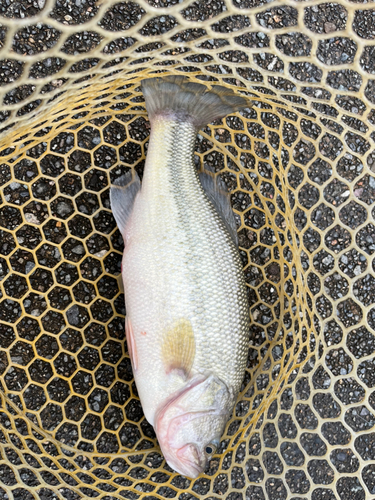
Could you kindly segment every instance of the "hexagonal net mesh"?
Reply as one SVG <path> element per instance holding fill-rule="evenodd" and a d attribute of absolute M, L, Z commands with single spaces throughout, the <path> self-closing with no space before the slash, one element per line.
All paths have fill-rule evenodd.
<path fill-rule="evenodd" d="M 277 500 L 309 498 L 313 500 L 361 500 L 375 493 L 375 408 L 374 386 L 375 316 L 375 280 L 371 258 L 375 250 L 374 200 L 375 82 L 375 9 L 365 2 L 274 2 L 264 6 L 265 0 L 154 0 L 131 2 L 80 0 L 3 0 L 0 5 L 1 191 L 0 222 L 0 370 L 1 374 L 0 499 L 31 500 L 95 498 L 103 499 L 178 498 Z M 196 163 L 209 166 L 229 185 L 249 294 L 251 320 L 248 365 L 240 396 L 218 451 L 205 474 L 192 481 L 173 472 L 163 460 L 152 428 L 144 418 L 134 383 L 124 335 L 124 307 L 120 271 L 123 243 L 109 208 L 109 184 L 133 167 L 142 176 L 150 126 L 139 85 L 141 78 L 161 73 L 187 75 L 194 81 L 217 82 L 251 98 L 253 107 L 205 127 L 196 138 Z"/>

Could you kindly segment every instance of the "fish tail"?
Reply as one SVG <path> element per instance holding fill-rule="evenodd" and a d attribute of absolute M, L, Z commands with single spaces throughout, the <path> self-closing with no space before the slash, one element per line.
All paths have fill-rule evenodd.
<path fill-rule="evenodd" d="M 250 107 L 250 103 L 244 96 L 237 95 L 228 88 L 215 85 L 210 90 L 204 85 L 192 82 L 182 76 L 169 76 L 165 77 L 157 77 L 144 80 L 140 83 L 146 102 L 146 107 L 151 123 L 155 116 L 160 115 L 168 116 L 179 121 L 190 121 L 199 129 L 217 119 L 221 118 L 242 108 Z"/>

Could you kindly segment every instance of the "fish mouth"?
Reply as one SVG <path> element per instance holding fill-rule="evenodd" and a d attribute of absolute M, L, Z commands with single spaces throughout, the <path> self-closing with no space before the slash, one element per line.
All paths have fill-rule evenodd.
<path fill-rule="evenodd" d="M 168 464 L 178 473 L 186 477 L 194 479 L 198 477 L 205 469 L 206 465 L 206 460 L 201 461 L 199 452 L 197 448 L 193 443 L 189 443 L 178 450 L 172 456 L 169 452 L 162 449 L 162 451 Z"/>
<path fill-rule="evenodd" d="M 177 451 L 176 455 L 180 461 L 179 463 L 180 473 L 186 476 L 191 478 L 195 478 L 199 476 L 204 470 L 206 465 L 205 460 L 202 462 L 200 455 L 198 450 L 194 444 L 187 444 L 182 448 Z"/>
<path fill-rule="evenodd" d="M 167 461 L 169 465 L 173 468 L 173 470 L 185 477 L 193 479 L 197 478 L 204 470 L 205 469 L 200 467 L 196 464 L 191 462 L 180 462 L 177 464 L 172 461 L 173 460 L 168 459 Z"/>

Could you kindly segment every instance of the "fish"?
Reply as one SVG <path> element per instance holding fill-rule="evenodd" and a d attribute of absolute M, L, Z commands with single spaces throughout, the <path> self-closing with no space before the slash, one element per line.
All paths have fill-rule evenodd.
<path fill-rule="evenodd" d="M 249 347 L 249 306 L 238 244 L 235 219 L 224 183 L 216 182 L 211 171 L 198 174 L 193 159 L 195 142 L 198 131 L 212 121 L 249 106 L 248 100 L 223 87 L 214 85 L 211 89 L 180 76 L 147 78 L 141 84 L 151 129 L 142 184 L 135 171 L 131 170 L 112 184 L 110 194 L 112 211 L 125 243 L 122 266 L 126 313 L 125 325 L 127 344 L 137 388 L 145 417 L 154 428 L 162 453 L 171 468 L 184 476 L 195 478 L 204 471 L 217 450 L 227 422 L 231 415 L 244 377 Z"/>

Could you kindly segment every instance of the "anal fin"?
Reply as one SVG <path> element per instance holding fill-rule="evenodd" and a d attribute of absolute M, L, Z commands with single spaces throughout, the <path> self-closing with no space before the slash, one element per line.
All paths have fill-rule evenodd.
<path fill-rule="evenodd" d="M 129 171 L 118 179 L 116 181 L 112 186 L 110 190 L 110 198 L 111 206 L 115 220 L 122 235 L 124 234 L 126 226 L 132 212 L 135 200 L 137 195 L 140 190 L 141 186 L 140 180 L 136 172 Z"/>
<path fill-rule="evenodd" d="M 223 220 L 227 228 L 233 239 L 234 243 L 238 246 L 238 242 L 237 229 L 230 201 L 229 194 L 223 181 L 218 178 L 217 179 L 209 172 L 200 172 L 199 177 L 203 188 L 212 203 Z"/>
<path fill-rule="evenodd" d="M 167 373 L 176 370 L 182 371 L 186 377 L 188 377 L 194 362 L 196 347 L 193 329 L 190 321 L 185 319 L 181 319 L 176 321 L 172 328 L 165 331 L 163 337 L 162 352 L 163 362 Z"/>

